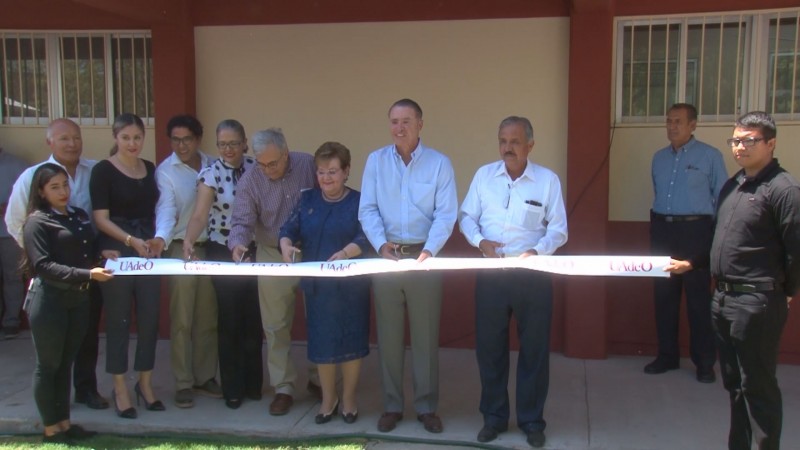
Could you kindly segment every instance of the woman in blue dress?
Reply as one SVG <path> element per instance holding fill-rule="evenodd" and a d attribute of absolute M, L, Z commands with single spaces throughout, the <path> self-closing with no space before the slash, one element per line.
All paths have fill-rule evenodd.
<path fill-rule="evenodd" d="M 301 280 L 300 285 L 304 293 L 308 330 L 308 359 L 318 365 L 323 400 L 314 421 L 319 424 L 329 422 L 338 412 L 340 399 L 336 392 L 336 366 L 341 365 L 343 385 L 341 401 L 343 418 L 346 423 L 353 423 L 358 418 L 356 392 L 362 359 L 368 355 L 369 311 L 370 286 L 369 277 L 326 278 L 308 277 Z M 290 217 L 280 230 L 280 247 L 285 262 L 292 263 L 295 254 L 302 252 L 303 261 L 337 261 L 358 257 L 369 245 L 358 220 L 359 193 L 345 185 L 350 169 L 350 151 L 338 142 L 326 142 L 315 153 L 319 188 L 305 191 Z"/>

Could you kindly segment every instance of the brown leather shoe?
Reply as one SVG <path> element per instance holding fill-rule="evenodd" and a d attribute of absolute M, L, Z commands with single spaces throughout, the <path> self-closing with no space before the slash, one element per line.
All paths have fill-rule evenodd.
<path fill-rule="evenodd" d="M 269 413 L 275 416 L 279 416 L 287 414 L 293 404 L 293 397 L 287 394 L 278 393 L 275 396 L 269 407 Z"/>
<path fill-rule="evenodd" d="M 395 428 L 398 421 L 402 420 L 402 413 L 398 412 L 384 412 L 378 422 L 378 431 L 383 432 L 387 432 L 391 431 Z"/>
<path fill-rule="evenodd" d="M 431 433 L 441 433 L 443 430 L 443 426 L 441 420 L 434 412 L 429 413 L 421 414 L 417 416 L 418 421 L 422 422 L 424 426 L 425 430 Z"/>

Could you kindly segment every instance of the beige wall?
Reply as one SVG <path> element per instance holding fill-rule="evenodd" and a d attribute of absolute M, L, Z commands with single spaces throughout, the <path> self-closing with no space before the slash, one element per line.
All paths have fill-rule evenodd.
<path fill-rule="evenodd" d="M 610 158 L 610 192 L 609 221 L 649 221 L 649 210 L 652 204 L 653 194 L 651 175 L 651 163 L 653 154 L 668 144 L 664 124 L 649 126 L 634 126 L 618 127 L 614 132 Z M 775 154 L 782 166 L 796 177 L 800 178 L 800 155 L 795 151 L 796 143 L 800 141 L 800 124 L 783 124 L 778 120 L 777 146 Z M 695 135 L 698 139 L 716 147 L 722 152 L 730 176 L 739 169 L 733 159 L 729 148 L 724 141 L 732 136 L 733 124 L 715 124 L 713 125 L 698 125 Z"/>
<path fill-rule="evenodd" d="M 338 140 L 352 150 L 353 160 L 350 185 L 358 189 L 366 157 L 369 152 L 390 142 L 386 112 L 391 103 L 406 96 L 420 102 L 424 112 L 423 142 L 449 155 L 455 167 L 460 198 L 464 197 L 476 168 L 497 158 L 497 124 L 508 115 L 525 115 L 533 121 L 536 141 L 532 160 L 556 170 L 566 188 L 567 102 L 569 23 L 567 18 L 499 20 L 266 26 L 196 27 L 197 114 L 209 130 L 204 148 L 211 149 L 213 127 L 221 120 L 232 117 L 242 122 L 248 133 L 274 125 L 283 128 L 291 148 L 313 153 L 323 141 Z"/>
<path fill-rule="evenodd" d="M 48 158 L 50 154 L 50 150 L 46 143 L 46 127 L 40 126 L 31 126 L 25 127 L 0 125 L 0 146 L 10 153 L 18 156 L 32 164 L 42 161 Z M 83 156 L 89 159 L 103 159 L 107 157 L 113 144 L 111 127 L 82 126 Z M 152 128 L 147 128 L 145 136 L 145 142 L 142 157 L 151 161 L 155 161 L 154 137 Z"/>

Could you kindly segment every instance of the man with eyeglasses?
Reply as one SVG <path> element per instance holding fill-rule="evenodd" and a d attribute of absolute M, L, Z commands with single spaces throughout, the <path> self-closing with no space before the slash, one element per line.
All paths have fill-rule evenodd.
<path fill-rule="evenodd" d="M 687 312 L 690 334 L 690 357 L 696 368 L 696 379 L 703 383 L 714 383 L 716 376 L 713 367 L 716 361 L 716 352 L 711 324 L 710 300 L 711 302 L 710 275 L 707 268 L 697 267 L 697 260 L 707 255 L 713 237 L 713 220 L 718 194 L 727 177 L 727 173 L 721 151 L 696 139 L 693 135 L 697 124 L 697 110 L 692 104 L 680 103 L 671 106 L 667 113 L 666 126 L 669 145 L 655 153 L 652 162 L 652 176 L 654 199 L 650 215 L 651 252 L 656 255 L 668 255 L 676 259 L 687 260 L 693 269 L 667 278 L 658 278 L 653 281 L 658 350 L 657 358 L 643 368 L 646 374 L 659 374 L 679 368 L 680 356 L 678 333 L 682 291 L 685 291 Z"/>
<path fill-rule="evenodd" d="M 46 163 L 54 163 L 64 167 L 69 176 L 70 193 L 70 204 L 87 211 L 92 211 L 89 184 L 92 169 L 97 161 L 82 158 L 83 146 L 81 128 L 70 119 L 60 118 L 52 121 L 46 129 L 46 142 L 51 151 L 51 156 L 45 161 L 26 169 L 15 182 L 8 202 L 5 217 L 8 233 L 22 246 L 22 228 L 27 216 L 27 206 L 30 187 L 34 173 L 39 166 Z M 93 409 L 105 409 L 109 407 L 108 401 L 98 393 L 96 371 L 98 355 L 98 332 L 103 303 L 101 292 L 97 282 L 92 282 L 90 288 L 90 315 L 88 328 L 73 365 L 73 383 L 75 391 L 74 401 Z"/>
<path fill-rule="evenodd" d="M 216 380 L 218 361 L 217 332 L 217 304 L 214 289 L 208 276 L 184 276 L 169 276 L 170 294 L 170 324 L 171 366 L 175 381 L 175 405 L 180 408 L 194 407 L 194 393 L 214 398 L 222 398 L 222 391 Z M 197 179 L 200 170 L 213 162 L 209 156 L 199 150 L 203 134 L 202 124 L 192 115 L 177 115 L 168 120 L 167 131 L 173 153 L 157 167 L 156 176 L 160 194 L 156 209 L 156 233 L 150 244 L 151 250 L 159 256 L 166 247 L 166 255 L 170 258 L 183 259 L 183 242 L 188 224 L 195 206 Z M 204 259 L 207 235 L 204 229 L 194 245 L 194 254 L 199 259 Z"/>
<path fill-rule="evenodd" d="M 283 263 L 278 236 L 281 226 L 285 223 L 304 190 L 317 187 L 316 166 L 312 155 L 289 150 L 284 134 L 279 128 L 271 128 L 254 133 L 251 142 L 257 166 L 245 172 L 239 181 L 233 208 L 228 246 L 235 262 L 250 261 Z M 270 381 L 275 390 L 275 396 L 269 407 L 269 414 L 278 416 L 287 414 L 293 404 L 297 377 L 296 370 L 290 358 L 291 330 L 295 307 L 295 290 L 300 280 L 296 277 L 265 277 L 258 277 L 258 286 L 262 323 L 267 340 L 268 354 L 267 362 Z M 307 390 L 317 398 L 321 398 L 321 390 L 315 368 L 310 368 Z M 254 259 L 248 252 L 248 245 L 254 237 L 258 248 Z"/>
<path fill-rule="evenodd" d="M 788 303 L 797 293 L 800 283 L 800 183 L 780 166 L 774 155 L 777 131 L 774 119 L 765 112 L 755 111 L 741 116 L 736 122 L 732 138 L 728 140 L 734 160 L 742 169 L 725 183 L 719 197 L 714 237 L 710 254 L 710 270 L 716 286 L 712 304 L 713 325 L 719 352 L 723 383 L 730 396 L 731 419 L 728 440 L 729 450 L 750 449 L 754 440 L 757 448 L 767 450 L 779 448 L 782 425 L 782 407 L 781 392 L 776 379 L 776 370 L 780 339 L 788 314 Z M 668 270 L 680 274 L 687 266 L 686 261 L 672 261 Z"/>
<path fill-rule="evenodd" d="M 371 152 L 365 165 L 359 209 L 359 219 L 366 236 L 381 257 L 392 260 L 414 259 L 421 263 L 439 252 L 450 236 L 457 217 L 457 198 L 454 172 L 449 157 L 421 143 L 420 134 L 423 124 L 421 107 L 412 99 L 400 99 L 391 106 L 388 113 L 393 144 Z M 402 418 L 404 406 L 403 381 L 405 346 L 404 318 L 407 310 L 411 345 L 415 409 L 418 420 L 429 433 L 443 432 L 442 419 L 436 414 L 439 398 L 438 352 L 442 289 L 441 274 L 432 271 L 378 275 L 373 277 L 377 329 L 383 387 L 384 411 L 376 426 L 380 432 L 390 432 Z"/>
<path fill-rule="evenodd" d="M 476 275 L 475 298 L 476 330 L 476 353 L 481 381 L 480 409 L 484 424 L 477 436 L 478 442 L 489 442 L 508 429 L 510 412 L 507 382 L 509 375 L 509 324 L 512 313 L 517 322 L 519 346 L 516 386 L 516 414 L 518 428 L 525 433 L 529 444 L 534 447 L 542 447 L 545 441 L 543 412 L 549 385 L 549 342 L 553 300 L 551 277 L 543 272 L 533 272 L 527 269 L 480 271 Z M 535 255 L 550 255 L 567 242 L 567 220 L 559 178 L 553 171 L 529 161 L 528 157 L 534 146 L 533 127 L 526 117 L 509 116 L 500 123 L 498 134 L 500 160 L 478 168 L 460 211 L 460 228 L 465 238 L 488 258 L 525 258 Z"/>

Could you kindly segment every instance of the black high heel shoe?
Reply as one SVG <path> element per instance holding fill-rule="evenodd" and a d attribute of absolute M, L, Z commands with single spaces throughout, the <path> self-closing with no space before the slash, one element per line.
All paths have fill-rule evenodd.
<path fill-rule="evenodd" d="M 329 423 L 333 416 L 338 415 L 339 399 L 337 399 L 336 403 L 332 409 L 329 413 L 325 414 L 320 413 L 315 416 L 315 423 L 320 424 Z"/>
<path fill-rule="evenodd" d="M 124 410 L 120 410 L 119 406 L 118 406 L 114 389 L 111 390 L 111 396 L 113 400 L 116 413 L 119 417 L 129 419 L 133 419 L 137 418 L 137 412 L 134 407 L 130 407 Z"/>
<path fill-rule="evenodd" d="M 139 382 L 137 382 L 134 389 L 137 399 L 137 406 L 139 405 L 140 399 L 145 402 L 145 408 L 150 411 L 165 411 L 165 406 L 160 400 L 156 400 L 150 403 L 145 398 L 140 386 Z"/>
<path fill-rule="evenodd" d="M 348 424 L 351 424 L 355 422 L 358 418 L 358 412 L 357 410 L 354 412 L 344 412 L 343 410 L 342 417 L 344 422 Z"/>

